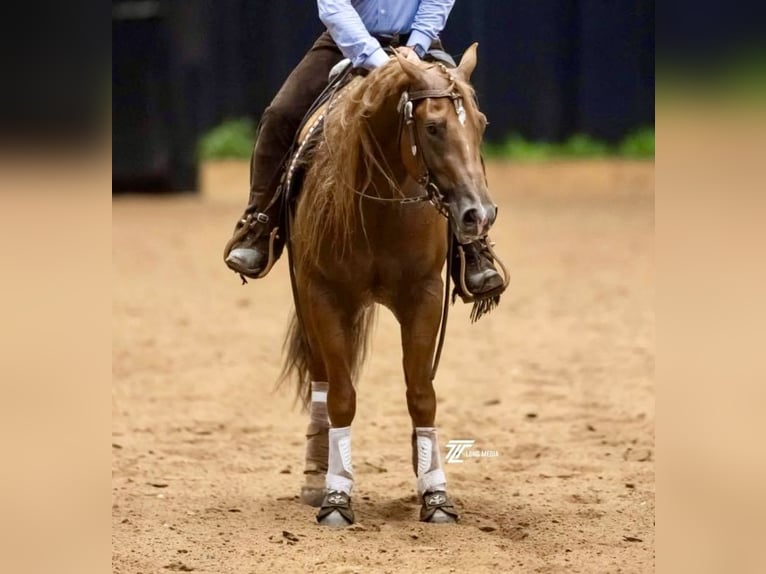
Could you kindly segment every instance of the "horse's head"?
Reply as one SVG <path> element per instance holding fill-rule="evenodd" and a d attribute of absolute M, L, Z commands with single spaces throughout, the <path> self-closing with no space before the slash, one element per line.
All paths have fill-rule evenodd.
<path fill-rule="evenodd" d="M 472 44 L 464 54 L 457 68 L 449 69 L 440 64 L 428 64 L 407 59 L 397 54 L 398 61 L 410 80 L 409 88 L 400 101 L 400 110 L 403 115 L 404 128 L 401 137 L 401 148 L 403 160 L 411 175 L 424 185 L 435 185 L 443 203 L 450 213 L 455 232 L 460 242 L 467 243 L 485 235 L 495 221 L 497 210 L 489 195 L 480 152 L 482 138 L 486 125 L 486 117 L 479 111 L 471 88 L 468 82 L 477 62 L 476 50 L 477 44 Z"/>

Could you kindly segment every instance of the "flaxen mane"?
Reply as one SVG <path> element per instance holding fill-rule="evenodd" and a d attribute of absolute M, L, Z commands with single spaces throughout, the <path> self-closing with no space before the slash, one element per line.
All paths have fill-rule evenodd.
<path fill-rule="evenodd" d="M 304 181 L 301 200 L 303 206 L 298 210 L 295 229 L 300 234 L 306 257 L 316 258 L 319 245 L 331 240 L 339 252 L 343 252 L 355 222 L 354 209 L 361 197 L 356 192 L 374 195 L 383 195 L 370 187 L 375 173 L 382 173 L 391 187 L 387 194 L 401 194 L 380 151 L 380 146 L 371 131 L 368 121 L 385 102 L 402 93 L 408 86 L 410 79 L 396 62 L 391 62 L 366 76 L 354 79 L 351 85 L 339 95 L 325 121 L 321 142 L 317 147 Z M 470 84 L 459 79 L 446 77 L 439 65 L 422 63 L 422 66 L 433 79 L 434 87 L 445 87 L 454 79 L 456 91 L 462 96 L 471 125 L 478 126 L 474 92 Z"/>

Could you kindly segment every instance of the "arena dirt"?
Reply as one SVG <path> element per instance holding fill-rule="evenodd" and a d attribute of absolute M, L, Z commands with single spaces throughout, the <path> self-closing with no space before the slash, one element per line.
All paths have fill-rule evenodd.
<path fill-rule="evenodd" d="M 471 326 L 466 305 L 452 308 L 445 351 L 437 381 L 438 423 L 442 446 L 450 439 L 473 439 L 477 449 L 495 450 L 499 456 L 445 465 L 450 491 L 463 515 L 455 526 L 419 524 L 410 459 L 410 422 L 407 414 L 397 325 L 387 311 L 380 311 L 372 357 L 360 379 L 354 433 L 356 526 L 337 531 L 316 526 L 313 509 L 298 503 L 306 417 L 293 403 L 293 388 L 275 390 L 282 340 L 291 303 L 288 274 L 283 260 L 267 279 L 245 285 L 221 263 L 222 248 L 246 199 L 247 164 L 208 164 L 203 173 L 204 192 L 198 195 L 117 197 L 113 209 L 113 569 L 115 573 L 406 572 L 652 572 L 654 568 L 654 361 L 653 264 L 654 198 L 653 163 L 596 163 L 490 166 L 490 185 L 501 212 L 493 236 L 514 277 L 498 311 Z"/>

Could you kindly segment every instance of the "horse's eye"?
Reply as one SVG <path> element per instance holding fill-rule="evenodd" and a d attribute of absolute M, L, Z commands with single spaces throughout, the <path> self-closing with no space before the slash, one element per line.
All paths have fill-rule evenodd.
<path fill-rule="evenodd" d="M 428 124 L 427 126 L 426 124 L 426 130 L 429 135 L 434 136 L 438 134 L 438 129 L 436 125 L 432 124 Z"/>

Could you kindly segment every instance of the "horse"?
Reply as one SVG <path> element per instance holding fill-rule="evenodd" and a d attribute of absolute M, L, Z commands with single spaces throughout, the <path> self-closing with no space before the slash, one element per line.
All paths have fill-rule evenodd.
<path fill-rule="evenodd" d="M 289 249 L 293 278 L 295 310 L 286 336 L 283 379 L 296 376 L 297 393 L 312 416 L 307 431 L 305 481 L 301 493 L 302 502 L 320 507 L 316 518 L 321 525 L 345 526 L 354 522 L 351 494 L 354 485 L 351 446 L 351 429 L 356 407 L 355 381 L 367 353 L 376 305 L 386 306 L 400 323 L 407 405 L 412 424 L 412 459 L 421 506 L 420 519 L 426 522 L 455 522 L 460 516 L 448 496 L 435 424 L 436 400 L 432 377 L 432 364 L 442 317 L 442 269 L 447 257 L 450 232 L 463 244 L 483 236 L 495 220 L 496 208 L 489 195 L 481 154 L 481 143 L 487 120 L 479 109 L 470 78 L 477 62 L 476 43 L 467 49 L 456 67 L 409 59 L 396 52 L 390 63 L 354 80 L 334 98 L 324 120 L 323 130 L 304 174 L 299 195 L 290 216 Z"/>

